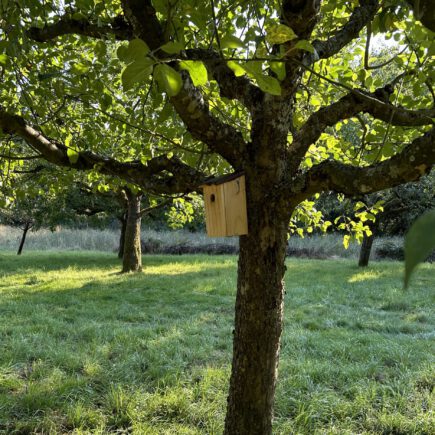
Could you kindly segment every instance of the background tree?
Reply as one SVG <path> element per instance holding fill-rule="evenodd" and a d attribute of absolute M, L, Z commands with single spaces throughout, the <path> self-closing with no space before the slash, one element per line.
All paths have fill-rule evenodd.
<path fill-rule="evenodd" d="M 389 235 L 399 235 L 403 236 L 410 228 L 412 224 L 420 215 L 429 210 L 435 208 L 435 175 L 432 170 L 432 173 L 424 177 L 417 183 L 410 183 L 372 195 L 365 199 L 365 204 L 382 201 L 382 211 L 376 215 L 375 220 L 370 220 L 369 223 L 371 234 L 364 234 L 360 252 L 359 262 L 359 266 L 364 267 L 368 265 L 374 239 L 376 236 Z"/>
<path fill-rule="evenodd" d="M 435 164 L 433 88 L 433 36 L 413 18 L 407 2 L 364 0 L 349 2 L 337 0 L 241 2 L 192 0 L 174 3 L 165 0 L 71 1 L 62 6 L 23 0 L 20 4 L 6 0 L 3 13 L 2 73 L 4 86 L 0 114 L 0 126 L 9 139 L 20 138 L 54 164 L 121 178 L 135 184 L 147 193 L 168 195 L 195 190 L 209 174 L 243 170 L 247 181 L 248 235 L 240 237 L 240 249 L 232 368 L 225 433 L 266 434 L 272 431 L 272 413 L 282 326 L 284 260 L 289 221 L 296 207 L 319 192 L 333 190 L 348 196 L 368 194 L 422 177 Z M 363 32 L 369 26 L 371 34 L 382 33 L 405 48 L 391 57 L 402 73 L 387 83 L 372 71 L 389 65 L 377 65 Z M 351 119 L 363 116 L 373 120 L 369 133 L 362 122 L 357 146 L 342 136 L 341 127 Z"/>
<path fill-rule="evenodd" d="M 76 218 L 75 211 L 70 205 L 68 198 L 70 192 L 68 185 L 72 180 L 69 175 L 58 170 L 53 171 L 49 166 L 32 163 L 24 168 L 21 164 L 19 170 L 12 166 L 7 186 L 3 184 L 0 190 L 0 195 L 3 199 L 0 209 L 0 223 L 21 229 L 23 231 L 17 254 L 21 256 L 28 231 L 36 231 L 42 228 L 47 228 L 54 231 L 55 227 L 61 223 L 72 223 Z M 59 180 L 64 180 L 60 185 Z"/>

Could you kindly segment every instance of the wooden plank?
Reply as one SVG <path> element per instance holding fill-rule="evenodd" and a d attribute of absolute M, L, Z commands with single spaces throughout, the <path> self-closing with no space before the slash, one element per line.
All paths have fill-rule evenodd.
<path fill-rule="evenodd" d="M 224 185 L 215 185 L 203 186 L 206 221 L 207 236 L 211 237 L 221 237 L 226 236 L 226 222 L 225 215 L 224 192 Z"/>
<path fill-rule="evenodd" d="M 248 234 L 248 227 L 245 182 L 245 177 L 243 174 L 242 176 L 234 180 L 224 183 L 225 210 L 226 230 L 226 236 L 232 236 Z"/>

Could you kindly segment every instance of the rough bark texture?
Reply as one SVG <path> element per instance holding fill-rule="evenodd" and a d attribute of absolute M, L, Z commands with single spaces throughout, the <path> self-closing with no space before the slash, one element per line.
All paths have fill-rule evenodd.
<path fill-rule="evenodd" d="M 368 266 L 369 261 L 372 247 L 374 239 L 374 233 L 369 236 L 368 237 L 365 233 L 364 235 L 360 251 L 359 261 L 358 265 L 360 266 L 358 267 L 364 267 Z"/>
<path fill-rule="evenodd" d="M 120 259 L 122 259 L 124 254 L 125 238 L 126 229 L 127 223 L 127 215 L 124 215 L 118 219 L 121 223 L 121 229 L 119 242 L 118 257 Z"/>
<path fill-rule="evenodd" d="M 25 242 L 28 231 L 30 229 L 31 225 L 30 223 L 26 223 L 24 228 L 23 231 L 22 237 L 20 243 L 17 253 L 17 255 L 21 255 Z"/>
<path fill-rule="evenodd" d="M 285 251 L 287 238 L 288 215 L 273 204 L 266 206 L 268 199 L 266 194 L 262 199 L 252 200 L 252 196 L 248 190 L 249 235 L 240 237 L 240 248 L 234 334 L 232 370 L 225 427 L 225 434 L 235 434 L 258 435 L 270 434 L 273 412 L 273 401 L 275 388 L 282 327 L 282 316 L 284 288 L 283 283 Z"/>
<path fill-rule="evenodd" d="M 125 231 L 122 273 L 131 272 L 139 272 L 142 270 L 141 247 L 141 242 L 140 238 L 141 230 L 141 212 L 140 208 L 141 202 L 141 195 L 135 194 L 128 190 L 126 192 L 128 200 L 128 206 L 127 221 Z"/>

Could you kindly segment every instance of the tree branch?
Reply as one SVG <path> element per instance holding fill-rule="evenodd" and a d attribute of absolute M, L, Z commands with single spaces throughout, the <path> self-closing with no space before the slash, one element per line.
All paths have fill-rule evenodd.
<path fill-rule="evenodd" d="M 354 9 L 347 23 L 331 37 L 325 41 L 315 40 L 313 44 L 317 54 L 307 54 L 304 59 L 304 63 L 308 65 L 313 63 L 319 59 L 326 59 L 339 52 L 344 47 L 357 37 L 362 29 L 370 22 L 372 21 L 380 6 L 380 2 L 377 0 L 360 0 L 359 6 Z"/>
<path fill-rule="evenodd" d="M 38 42 L 47 42 L 60 36 L 68 34 L 76 34 L 96 38 L 102 38 L 108 35 L 114 35 L 117 40 L 126 40 L 131 39 L 133 34 L 131 26 L 125 22 L 124 18 L 121 16 L 116 17 L 113 22 L 99 26 L 85 19 L 75 19 L 71 17 L 71 14 L 65 14 L 58 21 L 52 24 L 48 24 L 41 28 L 31 27 L 27 32 L 31 38 Z"/>
<path fill-rule="evenodd" d="M 205 177 L 202 173 L 184 163 L 176 157 L 169 158 L 165 155 L 155 157 L 149 160 L 146 165 L 136 161 L 130 162 L 122 162 L 87 151 L 74 152 L 70 159 L 68 155 L 68 147 L 46 137 L 42 133 L 26 123 L 22 117 L 10 114 L 0 109 L 0 129 L 7 134 L 16 134 L 26 141 L 32 148 L 38 151 L 45 160 L 56 165 L 81 170 L 95 170 L 104 175 L 116 176 L 139 186 L 149 193 L 168 194 L 193 191 L 201 184 Z"/>
<path fill-rule="evenodd" d="M 194 138 L 202 141 L 214 152 L 218 153 L 236 168 L 240 167 L 246 147 L 242 134 L 233 127 L 223 122 L 211 115 L 207 102 L 199 89 L 195 87 L 186 72 L 182 72 L 183 88 L 177 96 L 171 98 L 171 102 Z M 150 0 L 122 0 L 122 5 L 125 17 L 129 23 L 126 28 L 122 27 L 122 33 L 117 34 L 122 39 L 135 37 L 143 39 L 158 57 L 164 54 L 158 50 L 165 42 L 163 31 L 157 18 L 155 10 Z M 31 28 L 29 32 L 31 37 L 39 41 L 45 41 L 69 33 L 76 33 L 92 37 L 101 37 L 105 32 L 114 33 L 115 27 L 111 26 L 98 27 L 86 21 L 70 19 L 65 17 L 55 24 L 47 26 L 42 29 Z M 220 81 L 223 91 L 227 97 L 235 98 L 239 97 L 248 102 L 248 94 L 255 88 L 252 84 L 248 87 L 249 80 L 243 78 L 237 79 L 228 66 L 224 65 L 217 66 L 216 61 L 209 59 L 208 66 L 213 69 L 215 78 Z M 223 84 L 227 78 L 233 79 L 227 84 Z M 236 93 L 231 89 L 237 89 Z"/>
<path fill-rule="evenodd" d="M 205 64 L 208 73 L 209 79 L 214 79 L 218 84 L 221 96 L 230 99 L 237 99 L 251 111 L 257 103 L 263 99 L 264 93 L 261 89 L 256 86 L 245 76 L 236 76 L 233 71 L 228 65 L 228 59 L 223 59 L 215 50 L 193 49 L 186 49 L 185 53 L 188 59 L 193 60 L 200 60 Z"/>
<path fill-rule="evenodd" d="M 323 162 L 300 174 L 288 183 L 288 193 L 295 195 L 302 199 L 307 198 L 316 193 L 324 191 L 331 190 L 351 196 L 371 193 L 396 186 L 404 183 L 417 180 L 423 175 L 429 172 L 435 164 L 435 126 L 433 128 L 409 144 L 399 153 L 388 159 L 376 164 L 364 167 L 358 167 L 331 160 Z"/>
<path fill-rule="evenodd" d="M 336 102 L 328 106 L 322 108 L 312 114 L 301 128 L 295 133 L 293 142 L 290 151 L 291 156 L 298 164 L 305 154 L 311 144 L 315 143 L 326 128 L 334 125 L 341 120 L 351 118 L 362 112 L 367 113 L 375 118 L 396 126 L 410 126 L 415 127 L 433 124 L 435 115 L 435 108 L 431 109 L 426 109 L 410 110 L 390 104 L 389 97 L 394 90 L 393 85 L 389 84 L 382 88 L 379 88 L 372 93 L 354 89 Z"/>

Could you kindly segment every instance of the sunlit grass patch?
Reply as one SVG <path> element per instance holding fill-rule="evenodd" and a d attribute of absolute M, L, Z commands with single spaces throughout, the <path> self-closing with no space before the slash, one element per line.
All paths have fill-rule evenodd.
<path fill-rule="evenodd" d="M 38 252 L 18 258 L 12 254 L 0 253 L 0 433 L 47 433 L 102 434 L 111 432 L 145 434 L 217 434 L 222 433 L 230 368 L 236 275 L 236 258 L 227 256 L 144 256 L 144 274 L 119 275 L 120 263 L 112 254 Z M 378 263 L 361 272 L 352 261 L 289 260 L 287 265 L 285 319 L 275 413 L 274 434 L 342 434 L 403 433 L 430 434 L 434 423 L 435 354 L 434 265 L 424 265 L 418 270 L 410 290 L 402 291 L 402 266 L 398 263 Z"/>

